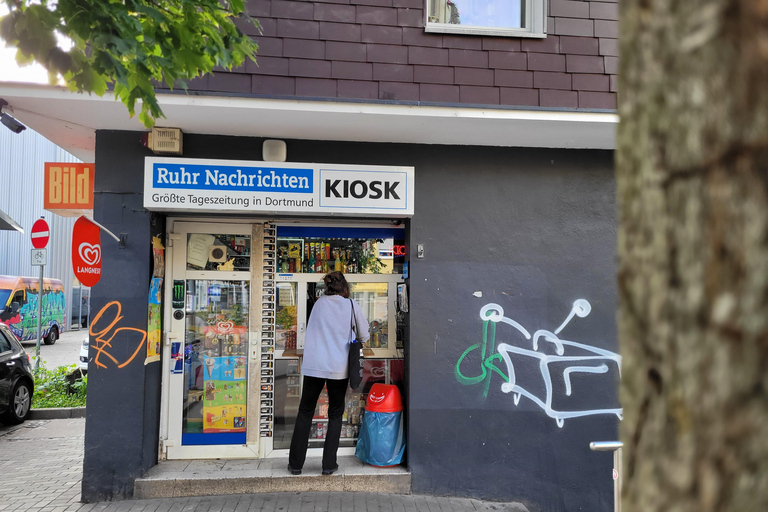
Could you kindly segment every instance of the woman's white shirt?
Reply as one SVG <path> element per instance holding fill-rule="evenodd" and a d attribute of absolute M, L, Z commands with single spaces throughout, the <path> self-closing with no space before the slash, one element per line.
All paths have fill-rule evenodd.
<path fill-rule="evenodd" d="M 359 334 L 363 339 L 357 340 L 363 343 L 369 341 L 369 326 L 361 307 L 353 300 L 347 299 L 340 295 L 328 295 L 320 297 L 315 303 L 310 315 L 305 338 L 302 371 L 303 375 L 320 378 L 337 379 L 343 379 L 348 377 L 347 363 L 348 359 L 349 342 L 354 336 L 352 329 L 352 307 L 356 317 Z"/>

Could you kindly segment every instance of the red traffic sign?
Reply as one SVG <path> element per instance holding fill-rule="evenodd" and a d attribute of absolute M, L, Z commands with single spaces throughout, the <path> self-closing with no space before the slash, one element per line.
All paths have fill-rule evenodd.
<path fill-rule="evenodd" d="M 75 275 L 78 280 L 85 286 L 92 287 L 100 280 L 101 274 L 101 267 L 102 251 L 100 241 L 100 230 L 98 226 L 85 217 L 81 216 L 75 223 L 73 228 L 72 247 L 72 262 Z"/>
<path fill-rule="evenodd" d="M 41 218 L 34 223 L 31 232 L 31 240 L 32 244 L 35 249 L 42 249 L 46 247 L 50 237 L 49 226 L 45 220 Z"/>

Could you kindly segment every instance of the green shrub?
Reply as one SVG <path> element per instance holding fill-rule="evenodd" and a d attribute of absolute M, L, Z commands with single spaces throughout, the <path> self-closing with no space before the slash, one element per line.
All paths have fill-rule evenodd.
<path fill-rule="evenodd" d="M 84 407 L 86 402 L 87 375 L 83 375 L 77 368 L 77 365 L 61 366 L 51 371 L 42 365 L 37 369 L 33 370 L 35 381 L 35 388 L 32 403 L 32 408 Z"/>

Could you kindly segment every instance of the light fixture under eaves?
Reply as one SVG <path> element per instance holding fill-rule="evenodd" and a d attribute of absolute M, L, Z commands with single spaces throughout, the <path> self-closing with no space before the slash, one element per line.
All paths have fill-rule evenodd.
<path fill-rule="evenodd" d="M 285 141 L 280 140 L 268 139 L 263 142 L 262 157 L 264 161 L 277 162 L 285 162 L 287 157 L 287 150 Z"/>

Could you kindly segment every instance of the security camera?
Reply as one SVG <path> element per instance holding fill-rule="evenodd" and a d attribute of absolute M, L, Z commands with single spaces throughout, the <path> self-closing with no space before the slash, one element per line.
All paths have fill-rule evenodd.
<path fill-rule="evenodd" d="M 0 122 L 13 132 L 17 134 L 26 129 L 26 126 L 25 126 L 13 117 L 6 113 L 2 113 L 0 116 Z"/>

